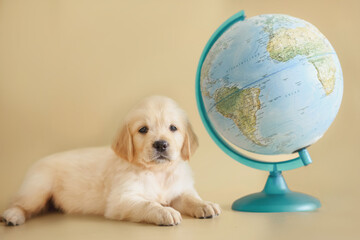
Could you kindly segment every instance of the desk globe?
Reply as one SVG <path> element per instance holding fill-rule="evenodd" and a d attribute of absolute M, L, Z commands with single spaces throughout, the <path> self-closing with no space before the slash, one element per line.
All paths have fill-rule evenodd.
<path fill-rule="evenodd" d="M 226 153 L 239 162 L 253 168 L 271 172 L 262 192 L 251 194 L 235 201 L 232 206 L 232 210 L 256 212 L 280 212 L 313 211 L 321 206 L 319 200 L 306 194 L 289 191 L 281 172 L 309 165 L 312 161 L 306 148 L 320 139 L 333 121 L 340 107 L 343 91 L 342 71 L 337 55 L 329 42 L 318 29 L 306 21 L 286 15 L 274 14 L 260 15 L 246 19 L 243 10 L 230 18 L 217 29 L 208 42 L 204 49 L 199 62 L 196 79 L 196 95 L 199 112 L 206 129 L 214 141 Z M 243 150 L 263 156 L 268 155 L 279 156 L 290 153 L 291 158 L 278 162 L 270 162 L 250 157 Z"/>

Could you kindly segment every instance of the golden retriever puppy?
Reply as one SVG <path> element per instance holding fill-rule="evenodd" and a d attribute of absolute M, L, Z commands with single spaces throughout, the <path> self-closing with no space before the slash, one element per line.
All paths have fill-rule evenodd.
<path fill-rule="evenodd" d="M 126 118 L 111 147 L 90 148 L 70 151 L 49 156 L 36 163 L 29 171 L 19 191 L 9 208 L 3 213 L 2 218 L 6 225 L 11 226 L 23 224 L 25 220 L 45 209 L 49 202 L 59 209 L 66 213 L 95 214 L 104 216 L 110 219 L 150 223 L 158 225 L 172 226 L 180 223 L 182 219 L 181 214 L 185 214 L 196 218 L 209 218 L 219 215 L 221 211 L 219 205 L 202 200 L 194 188 L 191 170 L 187 162 L 198 146 L 198 140 L 185 114 L 174 101 L 165 97 L 155 96 L 146 99 L 132 110 Z"/>

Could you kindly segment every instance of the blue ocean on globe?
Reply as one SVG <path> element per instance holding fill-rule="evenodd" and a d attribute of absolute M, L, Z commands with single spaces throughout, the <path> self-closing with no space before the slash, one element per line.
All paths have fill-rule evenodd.
<path fill-rule="evenodd" d="M 341 67 L 337 56 L 331 44 L 318 29 L 306 21 L 286 15 L 273 14 L 252 17 L 235 23 L 225 30 L 210 49 L 202 65 L 200 81 L 201 93 L 207 115 L 214 128 L 224 139 L 238 147 L 253 153 L 270 155 L 283 154 L 289 154 L 312 144 L 322 137 L 333 121 L 340 107 L 343 91 L 343 80 Z"/>

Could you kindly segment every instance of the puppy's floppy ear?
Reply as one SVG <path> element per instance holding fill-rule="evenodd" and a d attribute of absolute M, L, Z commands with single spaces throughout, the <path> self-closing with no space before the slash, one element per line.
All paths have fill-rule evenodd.
<path fill-rule="evenodd" d="M 198 139 L 191 126 L 190 122 L 187 122 L 187 124 L 184 141 L 181 151 L 181 155 L 184 160 L 189 160 L 190 158 L 195 152 L 199 144 L 198 143 Z"/>
<path fill-rule="evenodd" d="M 122 127 L 119 133 L 115 139 L 112 145 L 112 148 L 117 155 L 126 160 L 130 162 L 133 160 L 133 150 L 134 152 L 133 146 L 132 137 L 127 124 L 125 123 Z"/>

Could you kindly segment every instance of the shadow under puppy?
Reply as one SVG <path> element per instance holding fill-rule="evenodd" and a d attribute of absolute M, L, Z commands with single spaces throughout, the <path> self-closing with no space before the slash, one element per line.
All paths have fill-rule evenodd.
<path fill-rule="evenodd" d="M 95 214 L 104 216 L 110 219 L 149 223 L 168 226 L 177 225 L 182 221 L 181 214 L 185 214 L 197 218 L 209 218 L 219 215 L 221 211 L 219 205 L 204 201 L 200 198 L 194 187 L 191 171 L 187 161 L 198 147 L 198 140 L 185 114 L 174 101 L 166 97 L 154 96 L 146 99 L 138 105 L 128 114 L 120 131 L 111 147 L 88 148 L 60 153 L 49 156 L 37 162 L 29 171 L 20 189 L 9 208 L 2 214 L 2 219 L 8 226 L 21 225 L 27 219 L 43 210 L 49 201 L 57 208 L 66 213 Z"/>

